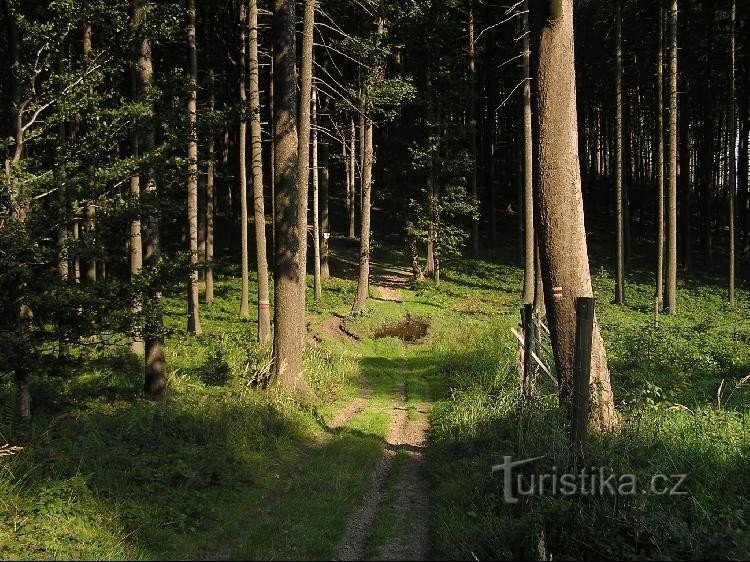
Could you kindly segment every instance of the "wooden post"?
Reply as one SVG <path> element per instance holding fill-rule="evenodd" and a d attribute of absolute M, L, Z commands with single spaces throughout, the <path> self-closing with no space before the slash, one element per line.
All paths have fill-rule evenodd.
<path fill-rule="evenodd" d="M 592 344 L 594 313 L 594 299 L 590 297 L 578 297 L 575 302 L 576 308 L 576 333 L 574 357 L 572 418 L 571 423 L 571 455 L 575 466 L 583 463 L 587 433 L 589 402 Z"/>
<path fill-rule="evenodd" d="M 525 401 L 530 397 L 531 391 L 531 382 L 534 371 L 534 366 L 532 353 L 534 350 L 534 333 L 533 304 L 525 304 L 522 310 L 523 331 L 524 341 L 523 345 L 524 353 L 522 388 L 523 397 Z"/>

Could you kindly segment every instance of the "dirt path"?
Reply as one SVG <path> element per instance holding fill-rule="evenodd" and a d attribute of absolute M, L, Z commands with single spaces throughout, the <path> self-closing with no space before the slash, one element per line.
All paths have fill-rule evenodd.
<path fill-rule="evenodd" d="M 346 532 L 338 548 L 337 560 L 359 560 L 363 559 L 379 515 L 388 509 L 396 523 L 386 539 L 376 547 L 376 560 L 425 560 L 428 554 L 429 489 L 426 482 L 424 449 L 426 444 L 428 404 L 419 404 L 411 417 L 406 404 L 404 387 L 400 400 L 392 407 L 389 433 L 382 457 L 370 476 L 370 486 L 361 504 L 350 517 Z M 387 486 L 395 458 L 401 450 L 405 455 L 405 462 L 394 483 L 395 500 L 386 505 L 389 496 Z"/>
<path fill-rule="evenodd" d="M 394 265 L 387 265 L 372 261 L 370 261 L 370 283 L 378 288 L 379 296 L 381 300 L 401 302 L 401 289 L 408 287 L 412 279 L 412 274 L 408 268 Z M 330 257 L 333 265 L 343 277 L 356 279 L 359 266 L 359 251 L 357 246 L 351 241 L 339 239 L 332 239 L 330 245 Z"/>

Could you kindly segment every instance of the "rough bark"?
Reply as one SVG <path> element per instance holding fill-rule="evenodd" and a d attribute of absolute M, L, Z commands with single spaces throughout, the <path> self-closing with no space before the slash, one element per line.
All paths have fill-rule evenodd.
<path fill-rule="evenodd" d="M 187 331 L 197 336 L 202 334 L 200 319 L 199 290 L 198 283 L 198 168 L 197 119 L 197 82 L 198 78 L 196 40 L 196 11 L 195 0 L 187 0 L 187 36 L 189 67 L 190 76 L 187 109 L 188 125 L 189 129 L 188 134 L 187 154 L 188 166 L 187 191 L 187 210 L 188 232 L 190 259 L 190 269 L 188 275 L 188 322 Z"/>
<path fill-rule="evenodd" d="M 530 60 L 528 1 L 524 0 L 521 6 L 522 15 L 521 20 L 522 46 L 523 50 L 522 65 L 522 126 L 523 134 L 522 155 L 523 185 L 523 222 L 524 276 L 523 303 L 532 303 L 534 298 L 535 260 L 534 256 L 535 250 L 533 184 L 533 156 Z"/>
<path fill-rule="evenodd" d="M 312 156 L 313 202 L 312 214 L 313 218 L 313 242 L 314 290 L 314 298 L 317 302 L 322 295 L 321 276 L 321 240 L 320 217 L 319 184 L 318 155 L 317 104 L 317 91 L 313 84 L 311 101 L 312 111 Z"/>
<path fill-rule="evenodd" d="M 477 171 L 478 161 L 477 138 L 477 117 L 476 113 L 477 93 L 475 38 L 475 13 L 473 0 L 469 0 L 468 45 L 468 73 L 470 92 L 470 120 L 469 124 L 471 140 L 471 194 L 472 204 L 475 209 L 475 214 L 472 219 L 472 254 L 477 257 L 479 250 L 479 224 L 478 209 L 479 205 Z"/>
<path fill-rule="evenodd" d="M 250 105 L 251 114 L 250 119 L 252 173 L 253 189 L 253 203 L 256 249 L 256 260 L 258 291 L 258 339 L 263 344 L 269 343 L 271 336 L 268 265 L 267 260 L 265 210 L 263 176 L 259 78 L 258 33 L 258 0 L 248 0 L 249 26 L 249 43 L 248 47 L 249 60 L 248 69 Z"/>
<path fill-rule="evenodd" d="M 308 386 L 303 375 L 302 355 L 304 332 L 304 320 L 305 252 L 300 243 L 306 233 L 300 230 L 300 210 L 301 202 L 306 205 L 306 184 L 301 191 L 297 180 L 298 164 L 297 105 L 295 71 L 296 52 L 295 37 L 295 0 L 274 0 L 273 24 L 274 70 L 274 125 L 275 163 L 274 167 L 276 230 L 275 266 L 274 351 L 274 376 L 278 383 L 289 391 L 305 392 Z"/>
<path fill-rule="evenodd" d="M 535 0 L 531 8 L 532 76 L 535 92 L 534 100 L 535 168 L 535 215 L 539 241 L 545 298 L 557 371 L 561 384 L 561 399 L 565 404 L 570 399 L 573 370 L 573 356 L 575 336 L 575 297 L 593 296 L 588 259 L 578 153 L 576 95 L 573 38 L 573 0 Z M 591 376 L 593 389 L 590 422 L 599 430 L 613 429 L 617 423 L 605 350 L 598 326 L 595 321 L 592 354 Z M 552 295 L 552 287 L 562 287 L 562 298 L 556 301 Z"/>
<path fill-rule="evenodd" d="M 168 383 L 163 338 L 163 320 L 160 308 L 161 292 L 159 276 L 160 247 L 159 242 L 159 221 L 157 211 L 153 211 L 145 217 L 143 232 L 143 265 L 150 278 L 143 304 L 146 309 L 145 342 L 145 378 L 144 391 L 147 398 L 160 399 L 166 395 Z M 144 95 L 153 85 L 153 70 L 150 38 L 144 34 L 139 24 L 138 57 L 136 68 L 139 97 Z M 144 123 L 142 145 L 144 155 L 151 153 L 155 146 L 155 133 L 153 119 L 153 107 Z M 156 178 L 154 169 L 150 167 L 146 170 L 144 192 L 154 208 L 158 206 L 158 196 Z M 136 0 L 136 21 L 142 25 L 147 2 L 143 0 Z"/>
<path fill-rule="evenodd" d="M 247 38 L 248 22 L 247 3 L 243 0 L 240 4 L 240 57 L 239 96 L 242 109 L 242 115 L 240 119 L 238 135 L 238 177 L 240 204 L 241 268 L 241 290 L 240 317 L 246 319 L 249 315 L 249 276 L 248 231 L 247 177 L 247 155 L 246 151 L 247 139 L 247 94 L 246 90 L 247 72 Z"/>
<path fill-rule="evenodd" d="M 668 82 L 669 95 L 668 100 L 668 133 L 669 139 L 668 148 L 666 181 L 667 179 L 667 219 L 666 223 L 667 231 L 667 272 L 665 290 L 665 310 L 669 315 L 677 314 L 677 169 L 677 29 L 678 9 L 677 0 L 671 0 L 669 14 L 669 38 L 670 44 Z"/>
<path fill-rule="evenodd" d="M 617 0 L 616 9 L 616 44 L 615 111 L 615 185 L 616 207 L 616 262 L 614 303 L 620 305 L 624 304 L 624 278 L 625 258 L 624 233 L 623 184 L 623 109 L 622 76 L 623 71 L 622 62 L 622 0 Z"/>
<path fill-rule="evenodd" d="M 730 82 L 729 97 L 730 101 L 729 116 L 729 214 L 729 276 L 728 299 L 731 306 L 735 304 L 735 266 L 736 262 L 735 241 L 735 224 L 737 179 L 736 156 L 735 146 L 737 134 L 735 91 L 736 57 L 736 39 L 735 35 L 736 21 L 736 0 L 732 0 L 730 14 Z"/>
<path fill-rule="evenodd" d="M 351 121 L 350 148 L 348 165 L 349 169 L 350 192 L 349 192 L 348 221 L 348 238 L 353 240 L 356 236 L 355 232 L 356 228 L 356 220 L 355 216 L 356 204 L 356 128 L 354 119 L 352 116 Z"/>
<path fill-rule="evenodd" d="M 130 179 L 130 198 L 134 211 L 130 224 L 129 254 L 131 282 L 136 282 L 143 268 L 143 246 L 140 207 L 140 173 L 134 173 Z M 133 326 L 130 336 L 130 350 L 141 357 L 145 355 L 144 341 L 142 335 L 142 326 Z M 136 57 L 132 78 L 132 96 L 135 100 L 141 95 L 136 70 L 138 62 Z M 133 132 L 131 139 L 131 155 L 137 158 L 139 154 L 139 141 L 138 132 Z M 131 311 L 135 318 L 139 318 L 142 311 L 142 303 L 140 298 L 136 297 L 133 301 Z M 142 23 L 137 19 L 140 17 L 138 12 L 134 10 L 133 23 L 135 29 Z M 139 56 L 136 51 L 135 56 Z"/>
<path fill-rule="evenodd" d="M 353 311 L 358 312 L 364 310 L 369 294 L 370 248 L 372 168 L 373 150 L 373 124 L 369 116 L 365 120 L 362 142 L 364 147 L 364 155 L 361 186 L 362 196 L 359 272 L 356 297 L 353 307 Z"/>
<path fill-rule="evenodd" d="M 663 63 L 664 41 L 664 0 L 659 0 L 659 38 L 657 58 L 657 72 L 656 145 L 657 150 L 656 159 L 657 199 L 657 257 L 656 268 L 655 313 L 657 317 L 661 310 L 663 301 L 665 228 L 664 173 L 664 111 L 663 88 Z"/>
<path fill-rule="evenodd" d="M 213 264 L 214 250 L 214 237 L 215 203 L 216 196 L 215 191 L 215 136 L 209 135 L 207 142 L 207 153 L 208 161 L 207 165 L 205 194 L 206 198 L 205 213 L 205 226 L 206 232 L 205 237 L 206 241 L 205 256 L 205 303 L 211 303 L 214 299 L 214 268 Z M 209 72 L 209 109 L 212 113 L 215 107 L 214 78 L 213 68 Z"/>

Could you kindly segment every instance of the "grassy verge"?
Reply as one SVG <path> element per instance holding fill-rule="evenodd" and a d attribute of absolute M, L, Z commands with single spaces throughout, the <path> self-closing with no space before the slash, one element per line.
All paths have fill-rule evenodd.
<path fill-rule="evenodd" d="M 750 370 L 750 325 L 747 320 L 747 294 L 743 293 L 735 310 L 725 305 L 723 288 L 688 278 L 679 289 L 680 316 L 662 319 L 657 327 L 652 318 L 652 281 L 645 274 L 628 283 L 628 306 L 609 305 L 613 282 L 605 269 L 598 269 L 594 277 L 599 319 L 607 346 L 622 430 L 616 435 L 595 436 L 586 462 L 619 475 L 634 474 L 640 483 L 648 483 L 653 474 L 688 474 L 684 496 L 646 494 L 561 496 L 549 494 L 520 497 L 518 504 L 505 503 L 502 477 L 489 471 L 508 454 L 515 459 L 544 458 L 513 473 L 524 475 L 527 486 L 532 474 L 562 472 L 568 464 L 567 424 L 551 388 L 542 383 L 529 407 L 520 412 L 515 367 L 515 345 L 509 332 L 517 314 L 493 318 L 463 342 L 445 341 L 434 351 L 443 373 L 442 394 L 433 410 L 430 461 L 434 490 L 433 545 L 437 555 L 451 559 L 532 559 L 540 556 L 540 538 L 548 555 L 558 559 L 733 559 L 750 557 L 750 502 L 746 485 L 750 459 L 750 391 L 742 379 Z M 464 263 L 468 284 L 482 284 L 481 267 L 471 272 Z M 510 279 L 520 282 L 520 272 Z"/>

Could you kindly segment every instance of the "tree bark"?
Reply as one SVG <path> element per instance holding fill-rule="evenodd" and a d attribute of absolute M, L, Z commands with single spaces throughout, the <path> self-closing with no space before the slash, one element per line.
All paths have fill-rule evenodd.
<path fill-rule="evenodd" d="M 240 200 L 241 246 L 241 292 L 240 317 L 246 319 L 249 315 L 249 265 L 248 232 L 247 177 L 247 155 L 246 151 L 247 137 L 247 111 L 248 113 L 246 88 L 247 74 L 247 38 L 248 22 L 247 3 L 243 0 L 240 3 L 240 58 L 239 95 L 241 107 L 241 114 L 239 126 L 238 149 L 239 160 L 238 165 L 238 177 Z"/>
<path fill-rule="evenodd" d="M 214 268 L 213 264 L 214 252 L 214 237 L 215 203 L 216 198 L 215 189 L 215 138 L 213 134 L 210 134 L 207 141 L 207 152 L 208 160 L 206 176 L 206 199 L 205 212 L 206 244 L 205 257 L 206 261 L 205 270 L 205 293 L 204 297 L 207 304 L 213 302 L 214 298 Z M 215 109 L 214 76 L 213 69 L 209 69 L 209 109 L 212 113 Z"/>
<path fill-rule="evenodd" d="M 730 14 L 730 87 L 729 96 L 730 100 L 729 117 L 729 144 L 728 148 L 729 156 L 729 279 L 728 298 L 730 306 L 735 304 L 735 266 L 736 262 L 735 241 L 735 226 L 737 179 L 736 156 L 735 150 L 737 133 L 735 92 L 736 56 L 736 0 L 732 0 Z"/>
<path fill-rule="evenodd" d="M 657 249 L 655 303 L 655 313 L 657 317 L 663 305 L 665 225 L 664 176 L 664 111 L 663 88 L 663 62 L 664 40 L 664 0 L 659 0 L 659 39 L 657 59 L 657 104 L 656 113 L 657 117 L 656 130 L 656 146 L 657 150 L 656 159 L 657 203 Z"/>
<path fill-rule="evenodd" d="M 354 118 L 352 116 L 351 121 L 350 148 L 348 165 L 349 167 L 349 175 L 350 185 L 348 215 L 348 238 L 352 240 L 355 239 L 356 223 L 355 213 L 356 205 L 356 128 Z"/>
<path fill-rule="evenodd" d="M 144 303 L 146 310 L 145 335 L 145 380 L 144 391 L 147 398 L 160 399 L 166 396 L 168 383 L 163 338 L 163 321 L 160 307 L 161 291 L 159 274 L 160 258 L 159 221 L 157 211 L 152 211 L 146 216 L 143 232 L 143 265 L 149 277 Z M 144 34 L 143 28 L 147 4 L 147 0 L 136 0 L 136 20 L 139 32 L 138 45 L 138 59 L 136 67 L 139 97 L 143 98 L 153 85 L 153 70 L 150 38 Z M 144 156 L 152 153 L 155 147 L 155 133 L 153 119 L 153 108 L 150 108 L 149 114 L 145 122 L 142 144 Z M 155 170 L 150 166 L 146 171 L 144 193 L 155 208 L 158 204 L 158 196 Z"/>
<path fill-rule="evenodd" d="M 667 160 L 667 273 L 665 291 L 665 311 L 671 315 L 677 314 L 677 170 L 677 32 L 678 10 L 677 0 L 670 0 L 669 23 L 670 42 L 668 84 L 669 91 L 668 106 L 668 130 L 669 140 Z"/>
<path fill-rule="evenodd" d="M 372 164 L 373 154 L 373 124 L 369 115 L 365 120 L 362 142 L 364 147 L 364 155 L 361 186 L 362 196 L 359 272 L 356 297 L 353 307 L 353 311 L 360 312 L 365 308 L 369 294 L 370 249 L 371 205 Z"/>
<path fill-rule="evenodd" d="M 311 100 L 312 112 L 312 153 L 313 207 L 312 211 L 313 219 L 314 281 L 314 298 L 317 302 L 322 295 L 321 276 L 321 240 L 320 217 L 319 184 L 318 155 L 317 90 L 313 84 Z"/>
<path fill-rule="evenodd" d="M 259 78 L 260 66 L 258 52 L 258 0 L 248 0 L 249 26 L 249 77 L 251 152 L 253 189 L 253 203 L 256 249 L 256 260 L 258 291 L 258 338 L 261 344 L 266 344 L 270 341 L 271 335 L 269 289 L 269 276 L 267 260 L 265 210 L 263 176 Z"/>
<path fill-rule="evenodd" d="M 276 255 L 274 273 L 275 277 L 274 342 L 274 359 L 273 368 L 275 378 L 282 387 L 293 392 L 305 392 L 308 388 L 303 373 L 302 357 L 305 320 L 304 315 L 305 293 L 305 251 L 300 242 L 306 234 L 303 228 L 300 233 L 300 223 L 306 222 L 304 214 L 300 220 L 300 208 L 306 208 L 306 183 L 298 182 L 298 162 L 299 158 L 297 126 L 297 107 L 295 69 L 296 54 L 295 33 L 295 0 L 274 0 L 273 6 L 274 88 L 274 127 L 275 161 L 274 171 L 276 208 Z"/>
<path fill-rule="evenodd" d="M 539 239 L 546 307 L 561 391 L 561 401 L 566 404 L 571 396 L 575 334 L 575 298 L 593 296 L 588 260 L 578 153 L 576 95 L 573 38 L 573 0 L 535 0 L 532 11 L 533 23 L 531 28 L 532 76 L 535 92 L 534 100 L 535 150 L 535 216 Z M 595 321 L 592 354 L 591 377 L 594 388 L 590 414 L 592 424 L 599 430 L 613 429 L 617 423 L 605 350 L 598 326 Z M 552 294 L 555 287 L 562 287 L 562 298 L 556 300 Z"/>
<path fill-rule="evenodd" d="M 477 257 L 479 250 L 479 220 L 478 216 L 479 208 L 477 170 L 478 159 L 477 140 L 477 122 L 476 107 L 477 101 L 475 37 L 475 13 L 473 0 L 469 0 L 468 45 L 468 73 L 470 92 L 470 121 L 469 125 L 471 140 L 471 198 L 475 213 L 472 219 L 472 254 Z"/>
<path fill-rule="evenodd" d="M 528 0 L 524 0 L 521 6 L 521 32 L 523 36 L 522 45 L 523 50 L 522 65 L 523 79 L 522 96 L 523 141 L 522 154 L 523 184 L 523 209 L 524 277 L 523 302 L 527 304 L 532 303 L 534 298 L 535 262 L 534 206 L 533 197 L 533 151 L 532 126 L 530 55 L 528 5 Z"/>
<path fill-rule="evenodd" d="M 187 12 L 188 16 L 187 35 L 190 81 L 187 108 L 188 125 L 189 129 L 188 134 L 187 154 L 188 164 L 187 195 L 187 215 L 189 236 L 190 267 L 188 278 L 188 332 L 198 336 L 202 334 L 200 319 L 199 290 L 198 283 L 198 163 L 197 124 L 197 82 L 198 78 L 196 40 L 196 11 L 195 0 L 187 0 Z"/>
<path fill-rule="evenodd" d="M 622 0 L 617 0 L 616 9 L 616 87 L 615 102 L 616 106 L 615 113 L 615 156 L 616 212 L 616 257 L 615 290 L 614 303 L 620 305 L 624 304 L 624 273 L 625 263 L 624 230 L 623 187 L 623 112 L 622 75 L 623 71 L 622 64 Z"/>

